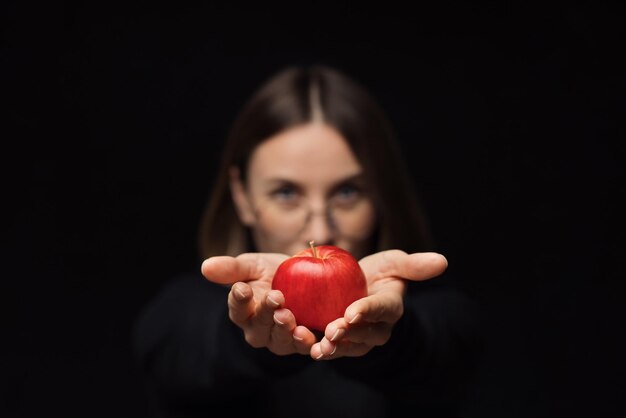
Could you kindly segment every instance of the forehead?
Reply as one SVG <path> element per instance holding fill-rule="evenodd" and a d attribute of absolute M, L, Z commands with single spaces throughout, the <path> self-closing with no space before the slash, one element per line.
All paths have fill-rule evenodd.
<path fill-rule="evenodd" d="M 284 179 L 301 182 L 326 182 L 356 175 L 361 173 L 361 166 L 344 137 L 335 129 L 325 124 L 315 122 L 291 128 L 267 139 L 256 148 L 251 156 L 249 168 L 249 180 L 260 179 Z"/>

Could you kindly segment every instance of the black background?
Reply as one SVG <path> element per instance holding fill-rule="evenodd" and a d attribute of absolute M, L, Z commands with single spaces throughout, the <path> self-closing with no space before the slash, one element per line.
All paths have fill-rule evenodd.
<path fill-rule="evenodd" d="M 488 354 L 466 412 L 467 417 L 624 416 L 624 309 L 623 216 L 625 133 L 624 7 L 602 2 L 556 7 L 521 5 L 483 6 L 470 2 L 400 8 L 356 3 L 288 3 L 281 5 L 160 6 L 150 2 L 127 4 L 40 4 L 7 2 L 2 7 L 3 145 L 6 276 L 2 280 L 9 303 L 3 303 L 2 416 L 29 417 L 51 412 L 66 416 L 147 416 L 146 401 L 129 347 L 132 320 L 163 283 L 177 273 L 199 269 L 195 246 L 197 221 L 213 181 L 222 140 L 241 104 L 266 77 L 288 64 L 324 63 L 340 68 L 367 86 L 391 116 L 430 216 L 439 249 L 485 308 Z"/>

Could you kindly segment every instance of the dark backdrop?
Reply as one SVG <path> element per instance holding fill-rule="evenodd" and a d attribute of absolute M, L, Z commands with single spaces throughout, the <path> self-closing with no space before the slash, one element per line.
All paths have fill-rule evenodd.
<path fill-rule="evenodd" d="M 488 339 L 486 359 L 466 416 L 484 417 L 623 416 L 624 353 L 624 234 L 620 199 L 624 194 L 624 55 L 620 48 L 624 34 L 624 8 L 602 2 L 568 7 L 482 6 L 470 2 L 400 8 L 346 4 L 294 3 L 283 8 L 237 4 L 199 7 L 159 6 L 150 2 L 120 5 L 31 4 L 6 1 L 2 7 L 3 132 L 3 167 L 5 219 L 3 292 L 9 299 L 3 306 L 2 416 L 40 416 L 51 411 L 64 416 L 147 416 L 147 406 L 129 345 L 132 320 L 162 284 L 176 273 L 200 269 L 195 246 L 197 221 L 213 181 L 222 141 L 239 107 L 261 81 L 286 64 L 323 63 L 339 67 L 367 86 L 389 112 L 427 207 L 440 251 L 448 256 L 451 268 L 484 305 Z"/>

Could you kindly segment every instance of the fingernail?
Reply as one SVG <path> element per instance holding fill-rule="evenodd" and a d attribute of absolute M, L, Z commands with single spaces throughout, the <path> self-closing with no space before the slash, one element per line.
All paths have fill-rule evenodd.
<path fill-rule="evenodd" d="M 353 324 L 359 321 L 361 317 L 361 315 L 362 314 L 358 313 L 349 321 L 349 324 Z"/>
<path fill-rule="evenodd" d="M 295 334 L 293 334 L 293 338 L 298 341 L 303 341 L 303 338 L 298 336 Z"/>
<path fill-rule="evenodd" d="M 322 352 L 320 355 L 316 357 L 316 361 L 317 360 L 321 359 L 324 355 Z"/>
<path fill-rule="evenodd" d="M 330 356 L 331 356 L 335 353 L 337 349 L 337 345 L 335 345 L 335 346 L 331 353 L 330 352 Z"/>
<path fill-rule="evenodd" d="M 245 295 L 237 288 L 234 288 L 234 292 L 238 300 L 243 300 L 245 299 Z"/>
<path fill-rule="evenodd" d="M 340 328 L 338 328 L 333 335 L 330 340 L 331 341 L 333 342 L 337 340 L 343 336 L 345 331 L 344 329 Z"/>
<path fill-rule="evenodd" d="M 272 299 L 268 294 L 267 299 L 271 305 L 275 306 L 276 307 L 280 306 L 280 304 L 276 301 L 273 299 Z"/>
<path fill-rule="evenodd" d="M 284 325 L 284 323 L 277 319 L 276 315 L 274 315 L 273 318 L 275 322 L 281 325 Z"/>

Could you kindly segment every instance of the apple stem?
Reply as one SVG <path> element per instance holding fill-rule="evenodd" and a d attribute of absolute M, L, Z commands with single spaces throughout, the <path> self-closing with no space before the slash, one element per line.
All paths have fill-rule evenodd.
<path fill-rule="evenodd" d="M 313 240 L 309 242 L 309 244 L 312 250 L 313 254 L 313 255 L 315 258 L 319 258 L 316 247 L 314 247 L 314 242 Z"/>

